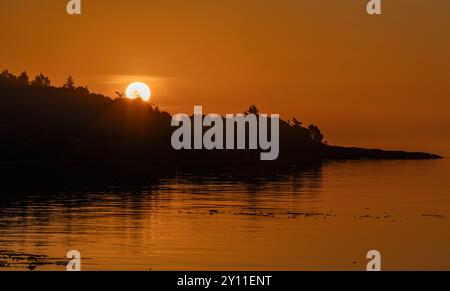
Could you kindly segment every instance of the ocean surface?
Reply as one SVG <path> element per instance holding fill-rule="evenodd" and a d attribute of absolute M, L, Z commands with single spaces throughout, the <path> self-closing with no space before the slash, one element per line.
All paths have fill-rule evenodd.
<path fill-rule="evenodd" d="M 312 166 L 284 168 L 278 171 L 250 173 L 206 173 L 179 171 L 173 176 L 149 181 L 148 185 L 134 187 L 115 185 L 97 187 L 93 185 L 78 188 L 58 187 L 50 189 L 17 190 L 9 188 L 0 191 L 0 270 L 64 270 L 67 251 L 76 250 L 81 253 L 81 270 L 365 270 L 368 260 L 366 256 L 369 250 L 378 250 L 381 254 L 381 269 L 386 270 L 450 270 L 450 159 L 416 161 L 331 161 Z"/>

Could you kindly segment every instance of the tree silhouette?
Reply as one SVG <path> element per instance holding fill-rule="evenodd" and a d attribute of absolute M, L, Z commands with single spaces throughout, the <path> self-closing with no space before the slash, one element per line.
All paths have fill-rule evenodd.
<path fill-rule="evenodd" d="M 8 75 L 9 75 L 9 71 L 7 70 L 5 70 L 0 73 L 0 77 L 2 80 L 7 79 Z"/>
<path fill-rule="evenodd" d="M 28 86 L 29 84 L 29 78 L 26 72 L 25 71 L 21 73 L 17 79 L 19 85 L 22 86 Z"/>
<path fill-rule="evenodd" d="M 8 70 L 4 70 L 0 75 L 0 83 L 7 85 L 16 85 L 17 83 L 17 79 L 15 75 L 11 74 Z"/>
<path fill-rule="evenodd" d="M 255 105 L 252 105 L 248 107 L 250 108 L 245 112 L 246 115 L 251 114 L 259 115 L 257 114 L 259 114 L 259 110 L 258 109 Z"/>
<path fill-rule="evenodd" d="M 88 86 L 83 87 L 79 86 L 80 87 L 73 87 L 77 94 L 82 95 L 86 95 L 90 93 L 90 92 L 87 87 Z"/>
<path fill-rule="evenodd" d="M 324 135 L 323 135 L 318 127 L 314 125 L 309 125 L 308 128 L 310 135 L 311 140 L 318 143 L 322 143 L 323 141 Z"/>
<path fill-rule="evenodd" d="M 290 122 L 290 125 L 293 127 L 302 127 L 303 123 L 304 122 L 299 121 L 296 117 L 293 117 Z"/>
<path fill-rule="evenodd" d="M 74 80 L 72 76 L 69 76 L 63 86 L 64 88 L 71 89 L 71 90 L 75 89 L 75 84 Z"/>
<path fill-rule="evenodd" d="M 40 73 L 40 74 L 35 77 L 35 78 L 31 83 L 32 86 L 47 87 L 49 87 L 51 84 L 51 82 L 48 77 Z"/>

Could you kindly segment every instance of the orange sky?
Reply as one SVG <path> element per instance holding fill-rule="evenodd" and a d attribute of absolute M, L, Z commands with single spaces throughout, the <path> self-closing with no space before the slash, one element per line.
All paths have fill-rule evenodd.
<path fill-rule="evenodd" d="M 153 90 L 153 102 L 172 113 L 191 113 L 194 105 L 202 105 L 207 112 L 229 113 L 240 112 L 253 102 L 266 113 L 279 113 L 286 118 L 296 116 L 307 123 L 316 123 L 322 128 L 328 141 L 333 144 L 429 151 L 450 156 L 450 0 L 383 0 L 383 16 L 368 16 L 365 11 L 366 0 L 150 0 L 83 0 L 82 16 L 68 16 L 65 11 L 66 0 L 0 0 L 0 69 L 7 69 L 17 74 L 24 70 L 33 75 L 42 71 L 59 86 L 70 73 L 78 84 L 88 86 L 91 90 L 113 96 L 115 91 L 123 91 L 128 82 L 145 80 Z"/>

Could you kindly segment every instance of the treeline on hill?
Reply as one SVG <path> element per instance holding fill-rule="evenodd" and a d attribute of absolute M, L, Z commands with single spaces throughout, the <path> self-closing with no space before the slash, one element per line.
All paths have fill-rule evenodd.
<path fill-rule="evenodd" d="M 241 163 L 245 160 L 259 161 L 261 150 L 211 151 L 173 151 L 170 140 L 172 133 L 176 128 L 171 127 L 171 115 L 148 102 L 123 98 L 112 99 L 103 95 L 91 93 L 86 87 L 76 86 L 71 76 L 62 87 L 53 87 L 49 78 L 41 74 L 30 80 L 25 72 L 16 76 L 4 70 L 0 76 L 0 161 L 111 161 L 132 160 L 142 162 L 158 161 L 166 164 L 190 163 L 195 162 L 222 163 L 235 161 Z M 306 160 L 317 160 L 325 158 L 434 158 L 438 156 L 422 153 L 395 152 L 328 146 L 323 141 L 323 135 L 315 124 L 306 127 L 294 117 L 291 121 L 280 120 L 280 153 L 278 161 L 293 163 Z M 250 106 L 246 113 L 258 113 L 256 106 Z"/>

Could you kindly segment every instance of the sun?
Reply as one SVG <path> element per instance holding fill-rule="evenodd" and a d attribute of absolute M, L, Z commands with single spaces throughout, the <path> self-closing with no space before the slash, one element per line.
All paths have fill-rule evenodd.
<path fill-rule="evenodd" d="M 147 101 L 150 99 L 151 95 L 151 91 L 150 89 L 145 83 L 141 82 L 132 82 L 134 83 L 129 84 L 127 88 L 126 87 L 125 95 L 126 97 L 131 99 L 135 99 L 139 98 L 144 100 Z"/>

